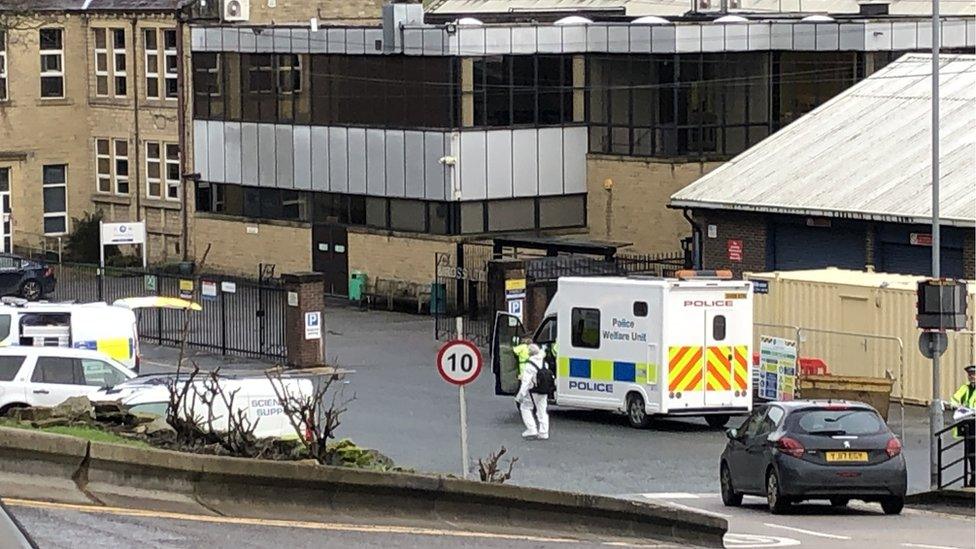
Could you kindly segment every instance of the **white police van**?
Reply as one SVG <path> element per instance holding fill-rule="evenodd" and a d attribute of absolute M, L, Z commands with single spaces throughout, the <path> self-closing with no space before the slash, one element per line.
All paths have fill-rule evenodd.
<path fill-rule="evenodd" d="M 732 415 L 750 413 L 752 406 L 751 344 L 753 335 L 752 285 L 748 282 L 731 280 L 731 273 L 682 271 L 677 278 L 621 277 L 567 277 L 558 279 L 558 289 L 532 339 L 547 350 L 546 364 L 556 375 L 554 405 L 625 412 L 633 427 L 646 427 L 650 416 L 703 416 L 712 427 L 722 427 Z M 519 387 L 517 359 L 511 349 L 525 332 L 518 317 L 498 312 L 492 337 L 492 363 L 497 395 L 514 395 Z"/>

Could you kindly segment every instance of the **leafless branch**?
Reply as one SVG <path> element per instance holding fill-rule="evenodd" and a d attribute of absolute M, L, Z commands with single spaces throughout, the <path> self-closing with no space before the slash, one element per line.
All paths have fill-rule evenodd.
<path fill-rule="evenodd" d="M 345 397 L 340 376 L 335 373 L 318 376 L 313 380 L 313 389 L 310 395 L 285 382 L 280 370 L 265 373 L 289 422 L 310 456 L 322 464 L 330 463 L 331 458 L 328 441 L 335 438 L 335 434 L 341 424 L 341 418 L 355 397 Z"/>
<path fill-rule="evenodd" d="M 503 473 L 499 465 L 501 459 L 508 451 L 503 445 L 499 451 L 489 454 L 487 458 L 478 460 L 478 464 L 480 480 L 484 482 L 501 484 L 511 479 L 514 466 L 518 459 L 518 457 L 509 458 L 507 471 Z"/>

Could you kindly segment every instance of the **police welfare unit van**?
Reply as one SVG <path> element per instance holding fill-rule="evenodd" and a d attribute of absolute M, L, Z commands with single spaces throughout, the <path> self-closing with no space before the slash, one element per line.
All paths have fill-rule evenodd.
<path fill-rule="evenodd" d="M 645 428 L 651 415 L 703 416 L 710 426 L 721 427 L 731 415 L 748 413 L 752 410 L 751 347 L 752 337 L 752 285 L 747 281 L 730 281 L 731 275 L 682 271 L 677 279 L 629 277 L 570 277 L 558 279 L 558 289 L 532 339 L 547 350 L 546 363 L 556 374 L 554 405 L 625 412 L 632 426 Z M 499 312 L 494 328 L 492 346 L 492 364 L 496 380 L 496 395 L 514 395 L 518 389 L 518 364 L 511 347 L 524 332 L 519 318 Z"/>
<path fill-rule="evenodd" d="M 14 345 L 72 347 L 99 351 L 138 373 L 139 367 L 139 341 L 137 320 L 134 312 L 130 309 L 101 302 L 79 304 L 73 303 L 27 303 L 22 300 L 9 300 L 5 298 L 0 306 L 0 347 Z"/>

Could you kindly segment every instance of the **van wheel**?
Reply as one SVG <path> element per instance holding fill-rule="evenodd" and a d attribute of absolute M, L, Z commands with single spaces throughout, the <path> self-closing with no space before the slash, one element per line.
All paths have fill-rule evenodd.
<path fill-rule="evenodd" d="M 29 301 L 35 301 L 41 298 L 41 284 L 36 280 L 31 279 L 26 281 L 21 285 L 20 292 L 21 297 Z"/>
<path fill-rule="evenodd" d="M 627 398 L 627 415 L 630 425 L 635 428 L 641 429 L 646 428 L 649 424 L 649 418 L 646 412 L 645 402 L 642 396 L 637 393 L 630 393 Z"/>
<path fill-rule="evenodd" d="M 710 427 L 715 428 L 721 428 L 725 426 L 729 420 L 731 416 L 724 414 L 712 414 L 704 416 L 705 420 Z"/>

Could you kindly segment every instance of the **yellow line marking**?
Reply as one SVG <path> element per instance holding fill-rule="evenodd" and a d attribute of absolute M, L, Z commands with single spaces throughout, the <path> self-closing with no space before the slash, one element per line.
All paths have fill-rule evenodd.
<path fill-rule="evenodd" d="M 11 498 L 3 498 L 3 502 L 10 506 L 43 509 L 70 510 L 91 513 L 144 518 L 165 519 L 211 523 L 277 527 L 364 533 L 376 533 L 446 537 L 497 539 L 503 540 L 576 544 L 581 540 L 565 538 L 455 530 L 419 527 L 331 523 L 288 520 L 196 515 L 181 513 L 97 506 L 93 505 L 59 503 Z"/>

